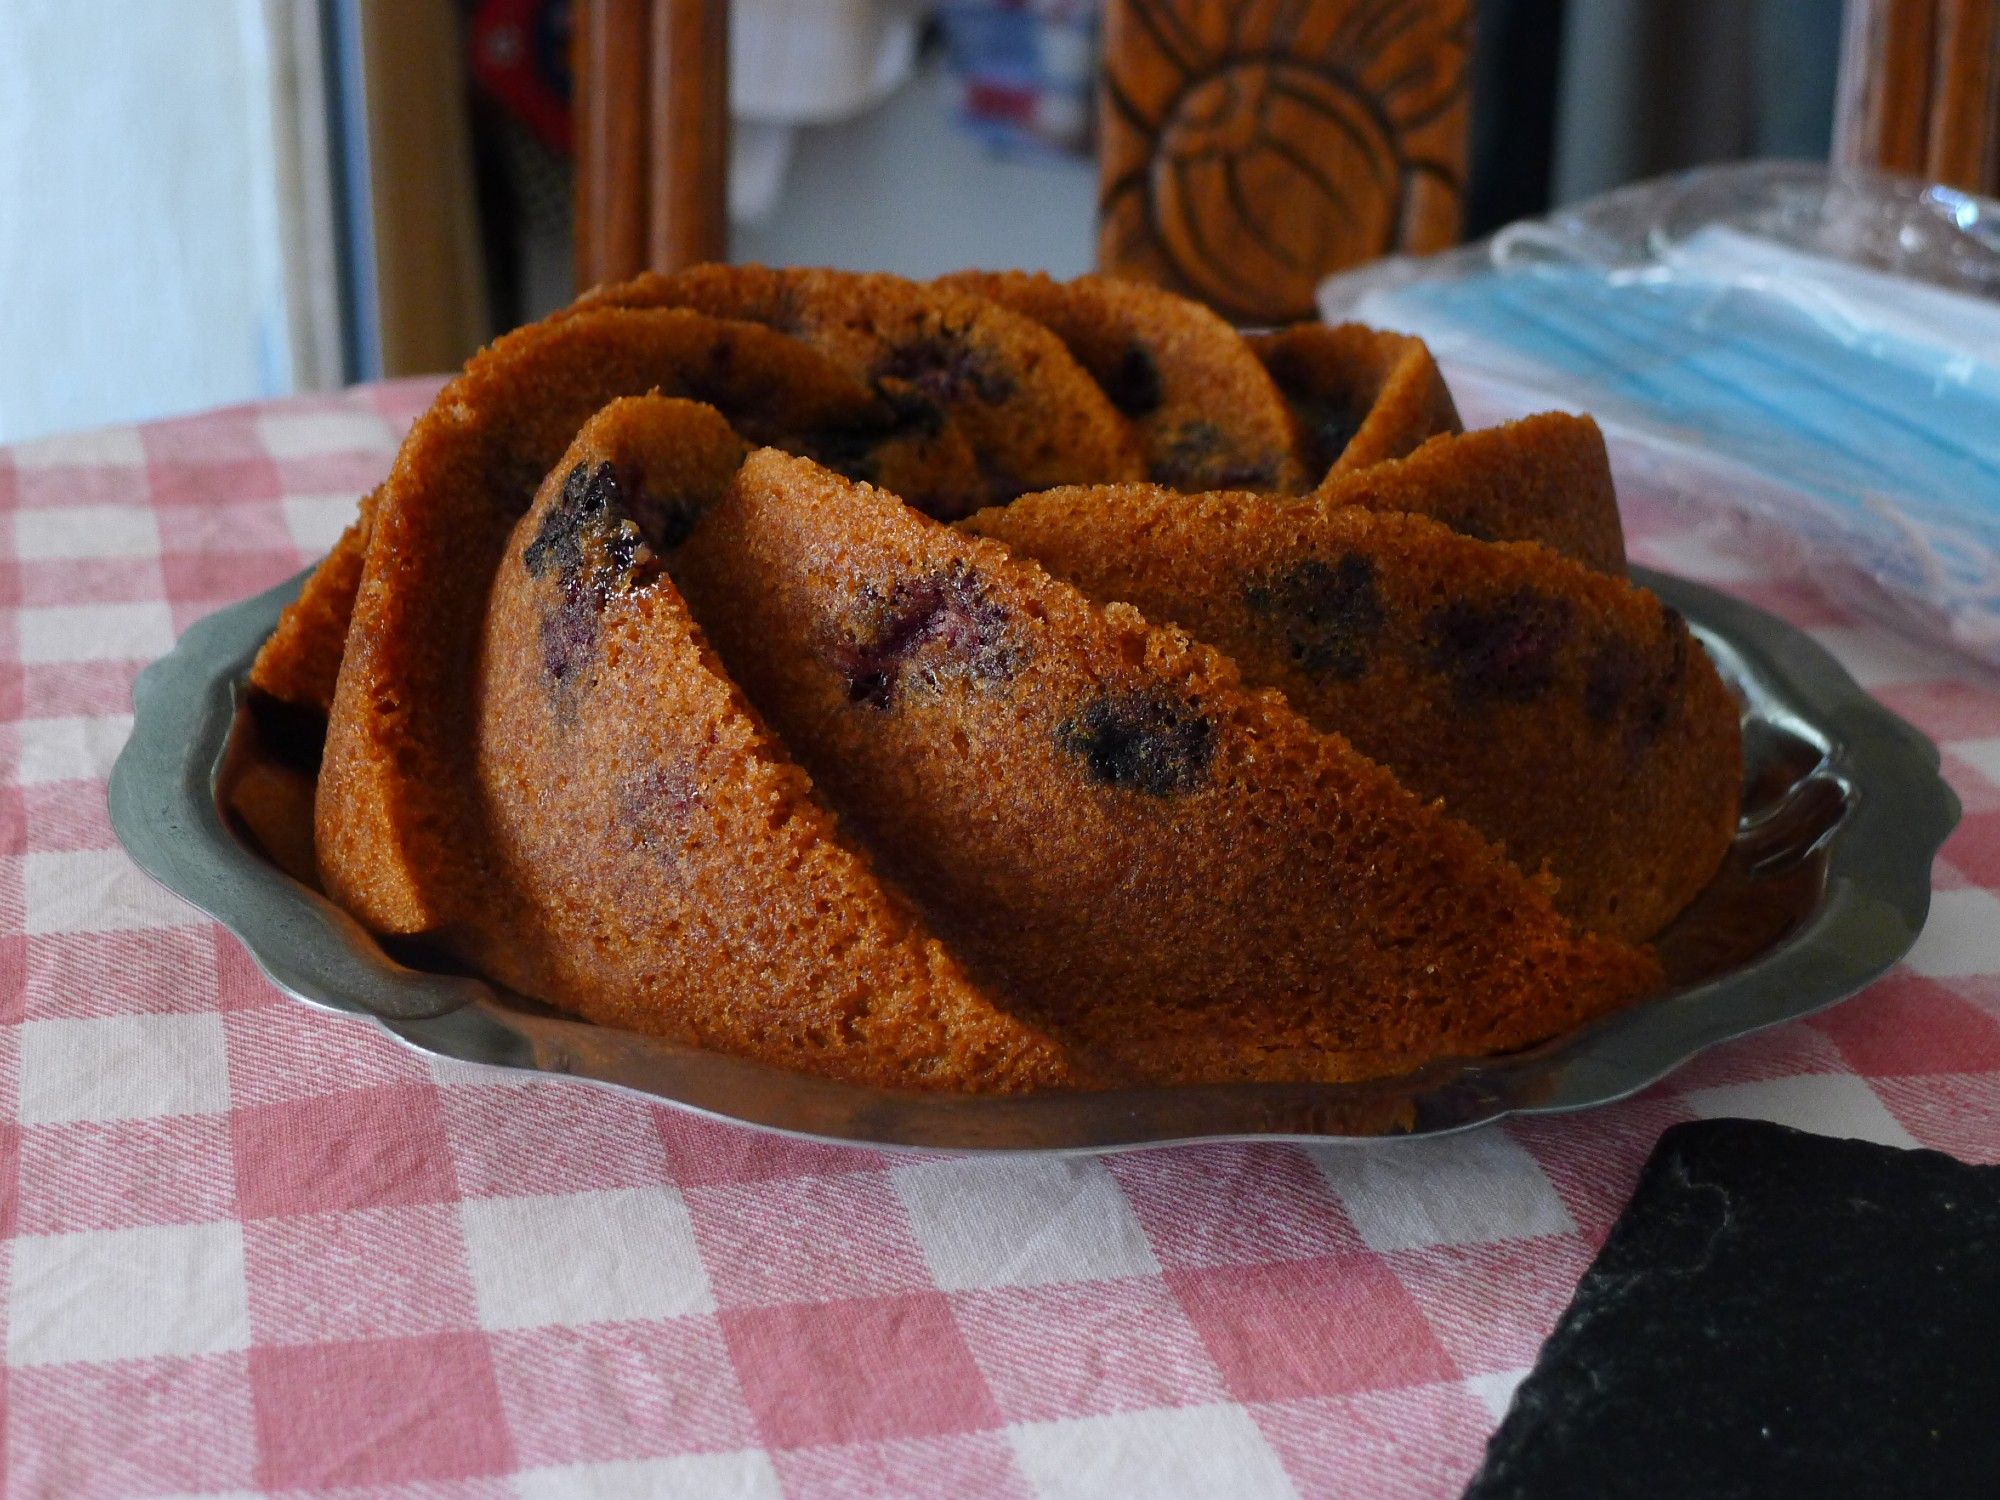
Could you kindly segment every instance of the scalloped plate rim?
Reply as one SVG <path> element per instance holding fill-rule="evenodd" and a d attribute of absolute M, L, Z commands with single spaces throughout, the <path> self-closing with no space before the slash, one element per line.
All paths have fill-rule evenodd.
<path fill-rule="evenodd" d="M 232 834 L 216 803 L 216 782 L 247 663 L 310 570 L 198 621 L 134 683 L 135 723 L 107 788 L 113 831 L 141 869 L 227 929 L 278 989 L 309 1006 L 372 1019 L 403 1044 L 437 1058 L 571 1077 L 787 1137 L 877 1149 L 1096 1153 L 1213 1142 L 1367 1143 L 1449 1134 L 1512 1117 L 1568 1113 L 1626 1099 L 1711 1047 L 1826 1008 L 1864 989 L 1913 947 L 1929 911 L 1931 862 L 1960 814 L 1933 743 L 1867 695 L 1818 642 L 1756 607 L 1689 581 L 1634 566 L 1631 576 L 1683 612 L 1713 651 L 1719 647 L 1832 751 L 1826 764 L 1854 795 L 1852 809 L 1831 833 L 1825 893 L 1808 922 L 1745 967 L 1631 1007 L 1525 1053 L 1501 1059 L 1441 1062 L 1407 1078 L 1366 1084 L 1222 1084 L 998 1097 L 892 1091 L 827 1080 L 504 1004 L 483 980 L 411 970 L 392 961 L 348 914 L 269 864 Z M 1409 1131 L 1358 1135 L 1295 1123 L 1318 1109 L 1329 1117 L 1385 1095 L 1459 1112 Z M 637 1080 L 626 1068 L 579 1072 L 578 1040 L 638 1056 L 656 1076 Z M 801 1117 L 845 1107 L 844 1126 L 816 1129 Z M 1179 1111 L 1188 1117 L 1183 1128 L 1149 1118 Z M 1272 1110 L 1292 1123 L 1259 1123 Z"/>

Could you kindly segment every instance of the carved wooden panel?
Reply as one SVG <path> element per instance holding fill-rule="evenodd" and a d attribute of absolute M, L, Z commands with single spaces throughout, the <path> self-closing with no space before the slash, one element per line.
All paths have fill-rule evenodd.
<path fill-rule="evenodd" d="M 1100 270 L 1166 285 L 1200 298 L 1240 323 L 1272 323 L 1312 316 L 1312 288 L 1326 273 L 1394 251 L 1443 249 L 1458 238 L 1466 149 L 1469 0 L 1107 0 L 1100 94 Z"/>
<path fill-rule="evenodd" d="M 603 281 L 624 279 L 645 268 L 647 229 L 647 63 L 650 16 L 649 0 L 582 0 L 574 9 L 573 60 L 576 160 L 574 224 L 575 270 L 579 291 Z"/>

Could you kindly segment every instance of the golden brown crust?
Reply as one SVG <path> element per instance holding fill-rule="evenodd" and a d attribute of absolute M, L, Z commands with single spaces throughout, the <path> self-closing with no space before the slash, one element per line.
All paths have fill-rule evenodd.
<path fill-rule="evenodd" d="M 1067 338 L 968 287 L 925 288 L 891 277 L 713 267 L 609 288 L 481 353 L 414 427 L 386 481 L 268 644 L 254 678 L 275 725 L 332 703 L 317 797 L 315 851 L 328 892 L 380 932 L 428 932 L 495 976 L 598 1020 L 809 1071 L 888 1086 L 993 1090 L 1146 1080 L 1381 1077 L 1447 1055 L 1510 1050 L 1580 1023 L 1660 982 L 1652 953 L 1572 926 L 1550 899 L 1617 933 L 1654 920 L 1585 899 L 1643 862 L 1645 829 L 1604 814 L 1623 868 L 1590 867 L 1576 838 L 1591 804 L 1517 830 L 1449 779 L 1509 781 L 1576 750 L 1574 701 L 1479 762 L 1462 724 L 1518 716 L 1521 704 L 1459 702 L 1482 671 L 1515 688 L 1522 642 L 1493 650 L 1488 625 L 1540 589 L 1577 632 L 1546 653 L 1572 700 L 1578 672 L 1643 758 L 1680 756 L 1640 797 L 1656 824 L 1680 798 L 1701 838 L 1715 834 L 1733 795 L 1688 788 L 1723 762 L 1725 721 L 1684 633 L 1639 593 L 1539 551 L 1456 538 L 1403 509 L 1441 516 L 1468 532 L 1535 537 L 1613 572 L 1623 561 L 1600 440 L 1586 420 L 1552 417 L 1459 439 L 1448 395 L 1418 342 L 1355 328 L 1286 330 L 1257 346 L 1290 404 L 1280 413 L 1256 358 L 1163 294 L 1086 289 L 1051 303 Z M 1213 402 L 1247 450 L 1306 430 L 1312 401 L 1365 404 L 1308 497 L 1112 491 L 1121 534 L 1057 542 L 1100 567 L 1129 539 L 1143 586 L 1294 699 L 1246 685 L 1234 662 L 1123 604 L 1098 604 L 1004 546 L 927 520 L 1061 478 L 1122 485 L 1142 471 L 1140 435 L 1090 375 L 1115 341 L 1134 337 L 1187 367 L 1169 379 L 1176 414 Z M 1403 673 L 1325 687 L 1248 600 L 1334 544 L 1375 570 L 1376 643 Z M 1664 911 L 1699 860 L 1669 839 L 1658 873 Z M 1058 289 L 1029 277 L 984 283 L 1022 310 Z M 1539 833 L 1566 884 L 1519 867 Z M 1399 774 L 1293 711 L 1350 728 Z M 1513 863 L 1457 813 L 1519 846 Z M 1456 625 L 1439 617 L 1444 587 L 1463 589 Z M 1024 502 L 1019 548 L 1050 506 Z M 1210 597 L 1173 600 L 1205 567 Z"/>
<path fill-rule="evenodd" d="M 1003 1092 L 1075 1081 L 1061 1050 L 978 989 L 836 824 L 808 781 L 723 672 L 666 573 L 660 555 L 720 496 L 745 449 L 713 408 L 650 396 L 616 401 L 586 423 L 506 545 L 484 624 L 474 725 L 478 790 L 494 890 L 451 934 L 455 945 L 484 972 L 601 1022 L 870 1085 Z"/>
<path fill-rule="evenodd" d="M 1113 477 L 1138 478 L 1144 472 L 1137 442 L 1128 424 L 1050 329 L 982 297 L 878 273 L 706 265 L 667 275 L 651 274 L 589 294 L 578 306 L 681 306 L 765 324 L 820 349 L 890 400 L 916 430 L 961 432 L 978 463 L 980 483 L 974 492 L 951 492 L 934 480 L 922 508 L 947 518 L 1053 484 Z M 893 487 L 893 475 L 871 472 L 863 476 Z"/>
<path fill-rule="evenodd" d="M 298 597 L 284 610 L 273 632 L 260 649 L 249 679 L 254 688 L 280 701 L 325 715 L 331 708 L 338 671 L 371 532 L 379 489 L 362 498 L 358 515 L 308 577 Z"/>
<path fill-rule="evenodd" d="M 1537 541 L 1596 570 L 1622 576 L 1626 566 L 1623 534 L 1610 467 L 1601 432 L 1591 418 L 1550 411 L 1491 428 L 1431 437 L 1407 456 L 1349 470 L 1336 468 L 1310 496 L 1326 509 L 1346 506 L 1427 516 L 1478 540 Z"/>
<path fill-rule="evenodd" d="M 675 576 L 731 673 L 826 793 L 974 969 L 1034 1004 L 1050 1028 L 1118 1076 L 1218 1079 L 1298 1075 L 1344 1080 L 1398 1073 L 1429 1057 L 1515 1049 L 1575 1025 L 1658 983 L 1651 953 L 1571 930 L 1536 884 L 1465 826 L 1439 814 L 1340 738 L 1316 734 L 1275 695 L 1245 691 L 1227 660 L 1119 604 L 1101 608 L 995 543 L 955 532 L 804 460 L 761 450 L 673 561 Z"/>
<path fill-rule="evenodd" d="M 962 528 L 997 539 L 1098 599 L 1129 601 L 1152 618 L 1172 621 L 1231 657 L 1251 684 L 1275 688 L 1314 726 L 1346 736 L 1410 787 L 1504 846 L 1516 864 L 1558 877 L 1557 908 L 1588 927 L 1631 941 L 1650 939 L 1709 882 L 1734 836 L 1741 761 L 1735 706 L 1683 622 L 1648 593 L 1528 543 L 1483 545 L 1415 516 L 1304 504 L 1239 492 L 1190 496 L 1145 485 L 1052 491 L 969 519 Z"/>
<path fill-rule="evenodd" d="M 1138 430 L 1144 451 L 1147 479 L 1186 490 L 1232 487 L 1293 491 L 1302 487 L 1304 472 L 1295 456 L 1291 415 L 1269 374 L 1226 322 L 1205 307 L 1152 286 L 1093 275 L 1060 282 L 1042 273 L 967 271 L 940 278 L 934 285 L 983 296 L 1050 328 Z"/>
<path fill-rule="evenodd" d="M 766 328 L 676 309 L 609 309 L 519 330 L 477 355 L 412 430 L 381 493 L 335 696 L 319 787 L 317 823 L 322 868 L 330 894 L 380 931 L 420 933 L 451 922 L 468 869 L 477 876 L 480 850 L 467 840 L 469 771 L 464 731 L 469 675 L 485 599 L 505 538 L 543 477 L 590 415 L 618 396 L 655 389 L 708 399 L 746 433 L 828 430 L 873 418 L 877 398 L 826 359 Z"/>

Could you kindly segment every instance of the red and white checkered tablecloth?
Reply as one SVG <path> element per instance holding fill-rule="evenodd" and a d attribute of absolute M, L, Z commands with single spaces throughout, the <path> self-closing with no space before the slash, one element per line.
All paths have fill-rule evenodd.
<path fill-rule="evenodd" d="M 0 449 L 0 1268 L 7 1493 L 24 1496 L 330 1492 L 406 1495 L 1402 1496 L 1454 1493 L 1665 1126 L 1693 1116 L 1746 1115 L 2000 1162 L 2000 693 L 1850 617 L 1799 579 L 1775 579 L 1683 509 L 1630 495 L 1637 554 L 1750 597 L 1816 633 L 1887 703 L 1938 739 L 1967 816 L 1941 862 L 1932 924 L 1910 960 L 1864 996 L 1816 1018 L 1715 1050 L 1629 1103 L 1437 1140 L 1339 1148 L 1209 1147 L 1076 1160 L 925 1157 L 796 1144 L 591 1086 L 430 1062 L 364 1025 L 281 1000 L 220 930 L 146 881 L 115 846 L 103 795 L 137 671 L 195 619 L 293 572 L 329 544 L 432 387 L 397 385 Z"/>

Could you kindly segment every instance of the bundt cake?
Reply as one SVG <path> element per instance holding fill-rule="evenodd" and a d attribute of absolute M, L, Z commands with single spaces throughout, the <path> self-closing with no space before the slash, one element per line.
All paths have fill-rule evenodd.
<path fill-rule="evenodd" d="M 1247 340 L 1180 298 L 1112 281 L 966 272 L 929 287 L 886 276 L 706 266 L 601 289 L 478 354 L 411 431 L 389 476 L 280 622 L 252 670 L 253 702 L 323 731 L 313 847 L 325 892 L 381 934 L 420 934 L 504 985 L 596 1021 L 828 1077 L 890 1087 L 990 1092 L 1148 1082 L 1371 1079 L 1532 1045 L 1642 996 L 1661 982 L 1650 940 L 1714 874 L 1734 829 L 1740 764 L 1735 706 L 1682 622 L 1627 581 L 1603 441 L 1587 419 L 1552 415 L 1467 434 L 1420 342 L 1356 327 L 1303 326 Z"/>

